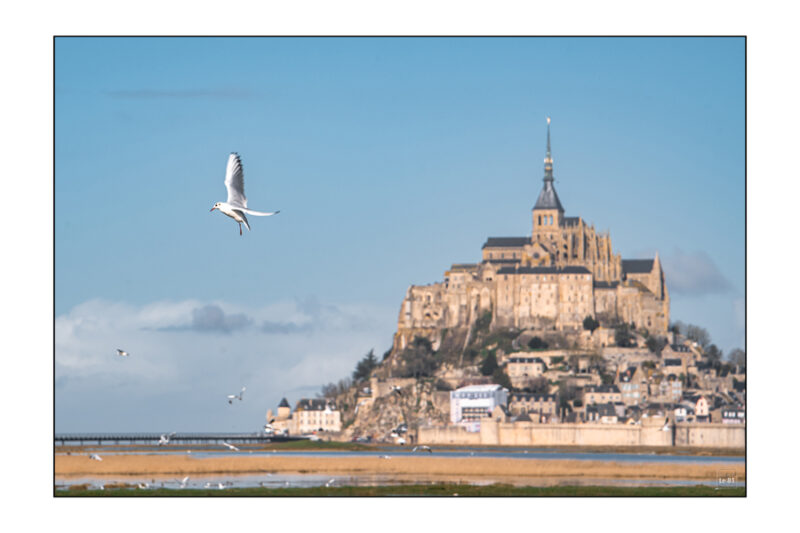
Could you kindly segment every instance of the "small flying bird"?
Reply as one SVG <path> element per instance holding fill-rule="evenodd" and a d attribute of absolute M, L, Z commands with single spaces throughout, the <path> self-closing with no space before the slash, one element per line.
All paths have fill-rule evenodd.
<path fill-rule="evenodd" d="M 670 430 L 669 423 L 669 419 L 666 419 L 665 425 L 661 428 L 661 431 L 668 431 Z"/>
<path fill-rule="evenodd" d="M 403 392 L 402 392 L 400 387 L 395 385 L 391 387 L 391 392 L 396 393 L 401 396 L 403 395 Z"/>
<path fill-rule="evenodd" d="M 245 213 L 257 216 L 271 216 L 279 213 L 279 211 L 271 212 L 261 212 L 252 210 L 247 208 L 247 199 L 244 192 L 243 170 L 240 156 L 235 152 L 230 154 L 227 165 L 225 179 L 224 183 L 226 187 L 228 196 L 226 202 L 216 202 L 210 211 L 217 209 L 224 214 L 234 219 L 239 225 L 240 236 L 242 233 L 241 223 L 244 223 L 248 230 L 251 230 L 247 219 Z"/>
<path fill-rule="evenodd" d="M 158 442 L 158 446 L 166 445 L 169 444 L 170 438 L 176 434 L 176 432 L 173 432 L 169 434 L 162 434 Z"/>
<path fill-rule="evenodd" d="M 221 443 L 233 451 L 240 451 L 239 448 L 231 444 L 224 441 Z"/>
<path fill-rule="evenodd" d="M 190 478 L 190 476 L 186 476 L 181 480 L 179 481 L 180 487 L 181 489 L 186 488 L 188 481 Z"/>
<path fill-rule="evenodd" d="M 129 356 L 128 352 L 125 351 L 118 348 L 119 349 L 116 349 L 118 356 L 127 357 Z"/>
<path fill-rule="evenodd" d="M 326 484 L 325 486 L 328 487 L 332 486 L 334 484 L 335 480 L 336 479 L 330 479 Z"/>
<path fill-rule="evenodd" d="M 415 446 L 412 450 L 412 452 L 421 451 L 428 451 L 426 452 L 432 453 L 432 449 L 428 446 L 424 445 L 417 445 L 419 446 Z"/>
<path fill-rule="evenodd" d="M 95 454 L 92 454 L 88 457 L 92 460 L 101 461 L 103 460 L 99 455 Z"/>
<path fill-rule="evenodd" d="M 378 458 L 385 459 L 391 459 L 391 457 L 387 455 L 382 455 Z"/>
<path fill-rule="evenodd" d="M 247 387 L 243 387 L 240 392 L 239 394 L 227 395 L 228 403 L 231 404 L 233 403 L 233 400 L 238 398 L 241 402 L 242 400 L 243 394 Z"/>

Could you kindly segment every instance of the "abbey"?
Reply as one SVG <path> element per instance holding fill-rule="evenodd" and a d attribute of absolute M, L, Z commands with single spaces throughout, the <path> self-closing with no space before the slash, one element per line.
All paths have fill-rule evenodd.
<path fill-rule="evenodd" d="M 651 259 L 623 259 L 613 252 L 610 234 L 597 232 L 580 217 L 567 217 L 553 184 L 553 163 L 550 147 L 550 121 L 548 117 L 547 143 L 542 190 L 532 210 L 532 234 L 526 237 L 489 237 L 483 246 L 481 263 L 454 264 L 444 274 L 444 281 L 429 285 L 409 287 L 401 307 L 394 349 L 402 349 L 417 336 L 428 337 L 435 342 L 443 328 L 469 328 L 480 317 L 491 311 L 491 327 L 542 330 L 580 330 L 586 317 L 590 316 L 608 326 L 623 322 L 632 323 L 654 334 L 666 334 L 669 322 L 669 295 L 658 255 Z"/>

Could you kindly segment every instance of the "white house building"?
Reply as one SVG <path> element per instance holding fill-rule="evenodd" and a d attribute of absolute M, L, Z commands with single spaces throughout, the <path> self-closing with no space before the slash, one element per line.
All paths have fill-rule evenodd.
<path fill-rule="evenodd" d="M 470 425 L 489 415 L 497 405 L 505 407 L 508 399 L 508 390 L 497 384 L 489 384 L 485 385 L 471 385 L 450 392 L 450 419 L 452 423 Z"/>

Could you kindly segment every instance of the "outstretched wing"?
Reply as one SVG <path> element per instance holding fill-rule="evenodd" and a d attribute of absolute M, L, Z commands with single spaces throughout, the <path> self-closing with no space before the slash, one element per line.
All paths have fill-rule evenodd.
<path fill-rule="evenodd" d="M 262 212 L 256 211 L 249 209 L 244 208 L 240 208 L 240 211 L 256 216 L 271 216 L 279 213 L 281 211 L 269 212 Z"/>
<path fill-rule="evenodd" d="M 245 196 L 244 189 L 243 170 L 240 157 L 237 153 L 231 153 L 228 160 L 226 172 L 225 183 L 228 192 L 227 203 L 236 207 L 247 207 L 247 200 Z"/>

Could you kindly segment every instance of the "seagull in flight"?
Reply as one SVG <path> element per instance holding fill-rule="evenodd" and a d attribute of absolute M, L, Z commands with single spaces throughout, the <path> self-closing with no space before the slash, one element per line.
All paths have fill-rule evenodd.
<path fill-rule="evenodd" d="M 129 356 L 128 352 L 125 351 L 120 349 L 116 349 L 118 356 L 127 357 Z"/>
<path fill-rule="evenodd" d="M 173 432 L 169 434 L 162 434 L 159 439 L 158 446 L 166 445 L 169 444 L 170 438 L 176 434 L 176 432 Z"/>
<path fill-rule="evenodd" d="M 221 443 L 233 451 L 240 451 L 239 448 L 231 444 L 224 441 Z"/>
<path fill-rule="evenodd" d="M 425 445 L 417 445 L 419 446 L 415 446 L 412 450 L 412 452 L 421 451 L 426 451 L 432 454 L 432 450 L 429 446 Z"/>
<path fill-rule="evenodd" d="M 190 478 L 190 476 L 186 476 L 178 483 L 180 483 L 180 487 L 181 489 L 186 488 L 188 482 Z"/>
<path fill-rule="evenodd" d="M 233 400 L 238 398 L 241 402 L 244 391 L 246 390 L 246 387 L 243 387 L 240 392 L 241 393 L 237 394 L 227 395 L 228 403 L 231 404 L 233 403 Z"/>
<path fill-rule="evenodd" d="M 269 212 L 261 212 L 252 210 L 247 208 L 247 199 L 244 192 L 243 170 L 240 156 L 235 152 L 230 154 L 227 165 L 226 174 L 224 183 L 226 187 L 228 196 L 226 202 L 216 202 L 210 211 L 217 209 L 224 214 L 234 219 L 239 225 L 240 235 L 242 235 L 242 222 L 250 230 L 249 224 L 245 214 L 249 214 L 257 216 L 271 216 L 279 213 L 279 211 Z"/>
<path fill-rule="evenodd" d="M 89 458 L 93 460 L 100 461 L 104 460 L 98 455 L 96 454 L 91 454 Z"/>

